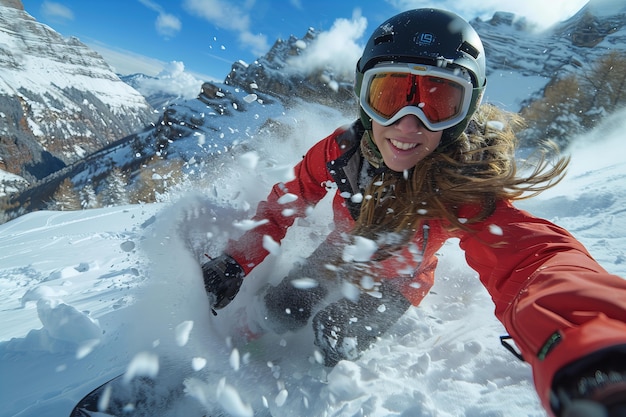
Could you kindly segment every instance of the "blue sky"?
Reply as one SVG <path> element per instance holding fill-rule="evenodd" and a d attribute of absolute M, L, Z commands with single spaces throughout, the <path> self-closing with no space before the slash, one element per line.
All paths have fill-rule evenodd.
<path fill-rule="evenodd" d="M 277 38 L 287 39 L 291 34 L 301 38 L 309 27 L 332 32 L 334 41 L 327 43 L 332 48 L 346 47 L 355 50 L 362 46 L 375 26 L 400 11 L 418 7 L 437 7 L 455 11 L 470 21 L 473 17 L 490 18 L 496 10 L 515 12 L 542 27 L 568 18 L 582 7 L 588 0 L 479 0 L 332 0 L 142 0 L 23 0 L 25 10 L 40 22 L 45 23 L 64 36 L 74 36 L 99 52 L 119 74 L 139 72 L 154 75 L 165 72 L 184 71 L 200 79 L 224 80 L 233 62 L 240 60 L 249 63 L 266 53 Z M 354 52 L 343 55 L 347 61 L 354 58 Z M 348 64 L 353 67 L 354 61 Z"/>

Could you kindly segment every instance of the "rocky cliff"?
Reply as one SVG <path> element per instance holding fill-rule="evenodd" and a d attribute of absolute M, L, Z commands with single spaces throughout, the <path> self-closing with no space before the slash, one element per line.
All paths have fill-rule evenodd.
<path fill-rule="evenodd" d="M 157 118 L 152 109 L 141 95 L 118 78 L 102 57 L 75 38 L 66 39 L 47 26 L 38 22 L 25 12 L 20 0 L 0 0 L 0 169 L 23 177 L 32 183 L 120 138 L 142 129 Z"/>
<path fill-rule="evenodd" d="M 582 73 L 601 57 L 615 50 L 626 54 L 626 2 L 615 0 L 592 0 L 568 20 L 541 32 L 536 32 L 523 20 L 518 20 L 514 15 L 507 13 L 496 13 L 493 18 L 487 21 L 476 19 L 471 22 L 483 40 L 488 61 L 488 75 L 504 71 L 514 71 L 524 76 L 541 76 L 549 80 L 566 76 L 573 73 Z M 542 92 L 539 90 L 529 97 L 530 101 Z"/>
<path fill-rule="evenodd" d="M 251 64 L 245 64 L 241 62 L 234 63 L 224 82 L 227 85 L 238 86 L 249 92 L 260 91 L 271 95 L 280 97 L 286 101 L 296 97 L 326 105 L 337 107 L 354 106 L 355 102 L 353 90 L 353 77 L 346 78 L 335 73 L 332 68 L 326 68 L 309 72 L 304 72 L 289 66 L 289 60 L 300 55 L 308 47 L 314 42 L 318 34 L 314 29 L 309 29 L 305 36 L 298 38 L 292 35 L 286 40 L 278 39 L 267 54 L 259 58 Z"/>

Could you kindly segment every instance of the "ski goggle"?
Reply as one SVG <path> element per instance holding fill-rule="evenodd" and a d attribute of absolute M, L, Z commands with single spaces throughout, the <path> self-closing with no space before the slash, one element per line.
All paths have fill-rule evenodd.
<path fill-rule="evenodd" d="M 404 64 L 382 64 L 366 71 L 363 76 L 359 98 L 361 107 L 372 120 L 384 126 L 389 126 L 408 114 L 417 116 L 429 130 L 434 131 L 444 130 L 461 122 L 467 115 L 471 102 L 473 86 L 469 79 L 461 70 L 447 70 L 437 67 L 425 65 L 402 63 Z"/>

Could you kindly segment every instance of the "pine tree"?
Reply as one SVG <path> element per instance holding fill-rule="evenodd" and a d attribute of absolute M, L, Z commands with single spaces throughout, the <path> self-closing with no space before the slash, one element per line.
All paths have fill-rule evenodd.
<path fill-rule="evenodd" d="M 600 58 L 583 76 L 581 80 L 581 87 L 587 94 L 587 101 L 584 106 L 583 123 L 587 128 L 591 128 L 598 124 L 602 117 L 613 112 L 626 105 L 626 54 L 615 51 Z"/>
<path fill-rule="evenodd" d="M 529 127 L 523 136 L 529 140 L 531 146 L 546 140 L 551 140 L 562 146 L 566 146 L 572 136 L 582 131 L 580 108 L 583 97 L 576 77 L 568 76 L 546 86 L 543 99 L 534 102 L 522 111 L 522 115 L 526 120 Z"/>
<path fill-rule="evenodd" d="M 87 184 L 79 191 L 80 197 L 81 207 L 84 209 L 94 208 L 98 206 L 98 200 L 94 189 L 91 184 Z"/>
<path fill-rule="evenodd" d="M 179 160 L 165 160 L 158 158 L 152 158 L 140 172 L 134 185 L 134 189 L 131 195 L 131 201 L 135 203 L 149 203 L 162 201 L 167 198 L 167 194 L 170 189 L 180 184 L 183 174 L 183 162 Z"/>
<path fill-rule="evenodd" d="M 66 178 L 59 186 L 52 196 L 52 201 L 48 205 L 48 209 L 63 211 L 81 210 L 80 197 L 73 184 L 69 178 Z"/>
<path fill-rule="evenodd" d="M 626 105 L 626 55 L 622 52 L 611 52 L 598 60 L 591 68 L 580 76 L 571 75 L 548 84 L 544 90 L 544 97 L 522 110 L 522 115 L 528 123 L 528 128 L 520 137 L 530 145 L 534 145 L 543 140 L 550 139 L 565 147 L 574 136 L 593 128 L 607 115 Z"/>
<path fill-rule="evenodd" d="M 115 168 L 103 182 L 98 198 L 99 202 L 102 207 L 109 207 L 129 204 L 129 199 L 127 193 L 127 182 L 125 176 L 119 168 Z"/>

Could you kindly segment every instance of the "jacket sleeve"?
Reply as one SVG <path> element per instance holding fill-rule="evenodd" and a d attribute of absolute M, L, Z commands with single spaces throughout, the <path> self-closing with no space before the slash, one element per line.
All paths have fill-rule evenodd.
<path fill-rule="evenodd" d="M 599 349 L 626 343 L 626 280 L 605 271 L 573 236 L 560 227 L 515 208 L 508 202 L 499 202 L 494 214 L 472 232 L 463 234 L 460 244 L 465 253 L 468 264 L 479 273 L 482 282 L 489 292 L 495 304 L 495 313 L 512 337 L 525 359 L 532 367 L 537 391 L 546 410 L 550 410 L 549 399 L 551 383 L 555 373 L 565 365 Z"/>
<path fill-rule="evenodd" d="M 269 254 L 263 243 L 266 236 L 276 242 L 280 242 L 297 217 L 305 217 L 308 208 L 318 203 L 327 194 L 327 184 L 331 179 L 326 165 L 328 161 L 335 159 L 340 155 L 336 140 L 336 136 L 341 133 L 339 129 L 332 134 L 314 145 L 294 168 L 294 179 L 288 182 L 274 185 L 266 200 L 259 203 L 253 220 L 261 225 L 247 232 L 240 239 L 229 241 L 225 252 L 234 258 L 242 267 L 246 275 Z"/>

